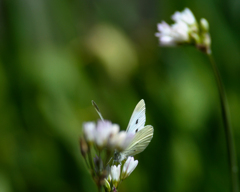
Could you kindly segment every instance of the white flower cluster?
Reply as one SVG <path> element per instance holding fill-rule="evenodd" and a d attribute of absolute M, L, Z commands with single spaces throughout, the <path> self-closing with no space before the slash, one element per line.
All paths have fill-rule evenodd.
<path fill-rule="evenodd" d="M 121 167 L 120 163 L 117 167 L 116 165 L 111 166 L 111 168 L 110 172 L 108 176 L 105 180 L 105 187 L 109 192 L 112 191 L 116 191 L 116 190 L 118 187 L 119 183 L 125 179 L 131 174 L 138 164 L 138 160 L 134 160 L 134 158 L 132 157 L 128 157 L 126 161 L 123 166 L 122 171 L 121 173 Z"/>
<path fill-rule="evenodd" d="M 175 23 L 171 25 L 168 24 L 164 21 L 163 21 L 157 25 L 158 30 L 159 32 L 155 34 L 159 39 L 161 45 L 164 46 L 175 46 L 181 44 L 194 44 L 200 49 L 207 52 L 208 53 L 210 53 L 210 47 L 211 41 L 209 33 L 209 28 L 207 20 L 203 18 L 200 21 L 200 29 L 198 23 L 195 18 L 195 17 L 189 8 L 186 8 L 181 12 L 178 11 L 173 14 L 171 18 Z"/>
<path fill-rule="evenodd" d="M 84 136 L 86 141 L 91 144 L 95 144 L 97 148 L 101 150 L 106 147 L 108 150 L 112 150 L 116 149 L 119 151 L 121 151 L 125 149 L 131 141 L 133 137 L 133 134 L 128 133 L 124 131 L 119 132 L 120 129 L 118 124 L 113 124 L 109 121 L 106 120 L 102 121 L 99 120 L 96 125 L 94 122 L 88 122 L 83 124 L 83 128 Z"/>
<path fill-rule="evenodd" d="M 119 183 L 128 177 L 136 167 L 139 162 L 132 157 L 128 157 L 125 163 L 115 166 L 113 160 L 112 166 L 109 165 L 115 151 L 123 151 L 130 143 L 133 139 L 134 135 L 125 131 L 120 131 L 118 124 L 113 124 L 109 121 L 101 119 L 97 123 L 91 122 L 87 122 L 83 124 L 83 135 L 85 136 L 80 139 L 80 144 L 81 152 L 87 165 L 89 168 L 93 178 L 96 183 L 98 187 L 104 186 L 106 191 L 117 191 Z M 91 148 L 95 149 L 96 155 L 93 159 Z"/>
<path fill-rule="evenodd" d="M 156 36 L 159 37 L 159 38 L 161 45 L 165 45 L 170 46 L 185 42 L 190 42 L 190 34 L 191 32 L 196 30 L 197 28 L 197 23 L 195 18 L 191 11 L 187 8 L 182 12 L 174 12 L 176 13 L 172 16 L 172 20 L 176 22 L 170 26 L 164 21 L 161 23 L 157 25 L 159 32 L 160 33 L 156 33 Z"/>

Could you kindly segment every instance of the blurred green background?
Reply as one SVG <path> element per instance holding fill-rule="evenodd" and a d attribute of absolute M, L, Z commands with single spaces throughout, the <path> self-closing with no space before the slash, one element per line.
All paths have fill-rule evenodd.
<path fill-rule="evenodd" d="M 137 169 L 120 186 L 121 192 L 140 191 L 188 192 L 216 191 L 224 192 L 230 189 L 225 138 L 222 123 L 217 90 L 215 81 L 208 58 L 193 47 L 162 48 L 154 35 L 157 31 L 156 24 L 164 20 L 171 22 L 170 16 L 177 10 L 181 11 L 186 7 L 190 8 L 198 20 L 203 16 L 209 21 L 212 40 L 212 49 L 221 73 L 228 97 L 238 156 L 240 156 L 240 98 L 240 84 L 239 80 L 240 68 L 240 24 L 240 0 L 197 0 L 193 1 L 163 0 L 124 0 L 120 1 L 112 0 L 14 0 L 10 1 L 2 0 L 0 4 L 0 192 L 45 191 L 97 191 L 80 154 L 78 139 L 82 133 L 82 123 L 86 121 L 96 121 L 98 116 L 91 104 L 92 98 L 98 104 L 104 117 L 120 125 L 125 130 L 135 105 L 143 98 L 146 104 L 147 123 L 154 126 L 154 137 L 147 149 L 135 157 L 140 161 Z"/>

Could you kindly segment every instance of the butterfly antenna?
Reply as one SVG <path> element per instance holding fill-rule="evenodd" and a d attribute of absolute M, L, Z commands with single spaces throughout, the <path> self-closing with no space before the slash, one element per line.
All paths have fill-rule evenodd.
<path fill-rule="evenodd" d="M 104 122 L 104 120 L 98 107 L 96 103 L 92 100 L 92 104 L 94 107 L 96 111 L 100 117 L 103 122 Z"/>

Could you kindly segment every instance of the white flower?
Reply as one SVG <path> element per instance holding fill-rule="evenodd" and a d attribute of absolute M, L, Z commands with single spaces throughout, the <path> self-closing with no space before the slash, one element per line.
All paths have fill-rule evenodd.
<path fill-rule="evenodd" d="M 180 22 L 180 21 L 184 22 L 189 25 L 192 25 L 196 23 L 196 20 L 193 14 L 189 8 L 186 8 L 181 12 L 178 11 L 173 14 L 175 15 L 172 15 L 172 20 L 174 20 L 176 22 Z"/>
<path fill-rule="evenodd" d="M 106 121 L 102 121 L 98 120 L 97 125 L 93 122 L 88 122 L 83 124 L 83 128 L 84 136 L 87 142 L 90 143 L 94 142 L 99 149 L 101 149 L 105 147 L 108 147 L 108 149 L 113 150 L 117 148 L 123 148 L 126 146 L 123 144 L 127 144 L 129 140 L 129 135 L 125 133 L 119 133 L 120 128 L 118 124 L 113 124 L 109 121 L 105 120 Z"/>
<path fill-rule="evenodd" d="M 110 135 L 111 133 L 110 137 L 113 137 L 118 134 L 120 129 L 119 125 L 115 124 L 112 124 L 111 132 Z"/>
<path fill-rule="evenodd" d="M 176 45 L 178 43 L 185 42 L 189 41 L 190 36 L 189 35 L 189 29 L 186 23 L 182 22 L 179 22 L 172 25 L 171 26 L 166 23 L 167 22 L 162 21 L 162 23 L 158 24 L 158 27 L 159 33 L 154 34 L 158 37 L 159 37 L 160 43 L 161 45 L 172 46 Z"/>
<path fill-rule="evenodd" d="M 174 46 L 180 43 L 189 43 L 191 39 L 191 34 L 197 32 L 198 28 L 196 20 L 194 16 L 191 11 L 187 8 L 182 12 L 175 12 L 172 18 L 175 22 L 174 24 L 170 25 L 168 25 L 165 21 L 161 21 L 163 22 L 157 25 L 157 26 L 159 33 L 154 34 L 159 37 L 160 43 L 161 45 L 166 46 Z"/>
<path fill-rule="evenodd" d="M 121 166 L 120 164 L 117 166 L 113 165 L 112 167 L 111 165 L 111 172 L 110 172 L 112 180 L 113 186 L 115 186 L 116 189 L 120 180 L 120 176 Z"/>
<path fill-rule="evenodd" d="M 87 142 L 93 142 L 94 139 L 96 126 L 94 122 L 88 122 L 83 124 L 83 128 L 84 136 Z"/>
<path fill-rule="evenodd" d="M 129 156 L 123 167 L 122 172 L 121 179 L 123 180 L 129 176 L 131 174 L 138 164 L 138 160 L 135 160 L 134 162 L 134 158 Z"/>
<path fill-rule="evenodd" d="M 98 147 L 101 148 L 107 145 L 107 142 L 111 134 L 116 134 L 119 130 L 119 126 L 115 124 L 113 124 L 109 121 L 105 121 L 107 120 L 103 121 L 98 121 L 97 126 L 95 133 L 95 142 Z"/>
<path fill-rule="evenodd" d="M 112 127 L 111 132 L 108 139 L 108 147 L 111 149 L 115 149 L 116 145 L 116 138 L 119 133 L 120 128 L 119 127 L 117 124 L 113 124 Z"/>
<path fill-rule="evenodd" d="M 131 142 L 134 137 L 134 134 L 121 131 L 118 135 L 118 140 L 116 148 L 120 151 L 124 150 Z"/>
<path fill-rule="evenodd" d="M 126 131 L 122 131 L 117 134 L 116 134 L 112 137 L 110 137 L 109 142 L 109 146 L 113 149 L 118 149 L 116 150 L 121 151 L 123 150 L 129 145 L 132 140 L 134 136 L 133 134 L 129 133 L 126 132 Z"/>

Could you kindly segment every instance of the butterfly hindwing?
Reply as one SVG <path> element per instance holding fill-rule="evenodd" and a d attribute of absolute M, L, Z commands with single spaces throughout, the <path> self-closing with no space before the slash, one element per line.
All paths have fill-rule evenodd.
<path fill-rule="evenodd" d="M 129 156 L 133 156 L 143 151 L 147 147 L 151 140 L 152 139 L 154 130 L 152 126 L 151 125 L 147 125 L 135 134 L 133 139 L 131 143 L 129 145 L 122 153 L 125 157 Z"/>
<path fill-rule="evenodd" d="M 141 100 L 140 100 L 138 104 L 136 106 L 130 119 L 128 126 L 126 130 L 127 132 L 135 134 L 136 133 L 142 129 L 144 128 L 145 123 L 146 119 L 145 112 L 145 103 L 143 99 Z"/>

